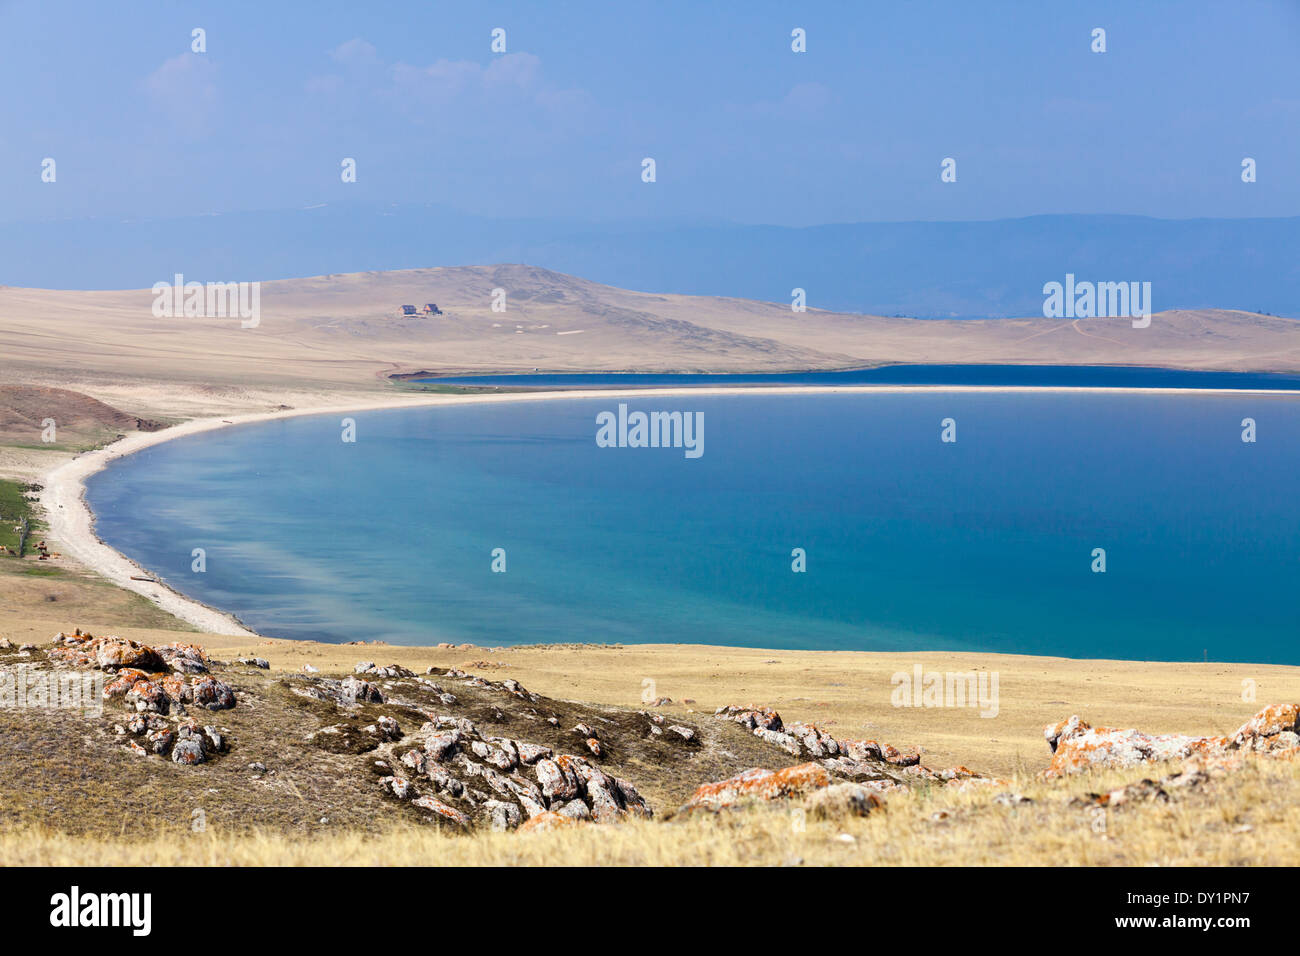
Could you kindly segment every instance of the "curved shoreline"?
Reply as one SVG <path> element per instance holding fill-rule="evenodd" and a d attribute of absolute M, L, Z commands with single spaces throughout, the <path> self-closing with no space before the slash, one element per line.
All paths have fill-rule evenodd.
<path fill-rule="evenodd" d="M 380 400 L 223 417 L 198 418 L 155 432 L 135 432 L 103 448 L 83 453 L 43 474 L 39 501 L 46 515 L 48 537 L 58 542 L 63 551 L 113 584 L 143 596 L 168 613 L 206 633 L 245 637 L 262 637 L 231 614 L 205 604 L 163 583 L 155 574 L 101 540 L 95 530 L 95 516 L 85 499 L 85 481 L 118 459 L 170 440 L 230 427 L 300 417 L 426 407 L 574 399 L 678 397 L 685 395 L 744 395 L 958 393 L 1039 392 L 1064 393 L 1157 394 L 1300 396 L 1295 390 L 1170 387 L 985 385 L 928 385 L 734 386 L 685 386 L 600 389 L 596 388 L 466 395 L 394 396 Z M 150 577 L 148 581 L 132 580 L 133 575 Z"/>

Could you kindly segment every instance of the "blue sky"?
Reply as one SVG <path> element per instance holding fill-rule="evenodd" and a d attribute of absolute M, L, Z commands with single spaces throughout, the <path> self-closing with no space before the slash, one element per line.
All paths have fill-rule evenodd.
<path fill-rule="evenodd" d="M 653 218 L 799 225 L 849 221 L 983 219 L 1050 213 L 1130 213 L 1172 218 L 1299 215 L 1300 198 L 1300 0 L 1221 2 L 863 2 L 796 5 L 768 3 L 182 3 L 0 2 L 0 221 L 92 216 L 175 216 L 353 201 L 435 202 L 478 215 L 612 221 Z M 1239 164 L 1245 155 L 1257 159 L 1259 182 L 1242 184 Z M 958 182 L 940 183 L 940 161 L 956 157 Z M 339 181 L 342 158 L 357 159 L 357 183 Z M 207 30 L 207 53 L 189 52 L 193 27 Z M 790 51 L 790 30 L 806 29 L 808 53 Z M 1107 29 L 1107 53 L 1090 51 L 1092 28 Z M 494 27 L 507 30 L 505 56 L 489 51 Z M 641 182 L 641 159 L 656 158 L 658 182 Z M 39 179 L 44 157 L 57 161 L 57 183 Z"/>

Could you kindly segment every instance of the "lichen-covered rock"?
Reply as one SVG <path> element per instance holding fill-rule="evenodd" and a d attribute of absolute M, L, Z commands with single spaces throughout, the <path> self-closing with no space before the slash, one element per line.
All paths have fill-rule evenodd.
<path fill-rule="evenodd" d="M 223 682 L 209 676 L 192 678 L 192 696 L 193 702 L 196 706 L 212 710 L 235 708 L 236 700 L 233 689 Z"/>
<path fill-rule="evenodd" d="M 365 732 L 369 733 L 384 741 L 393 741 L 400 740 L 404 736 L 396 720 L 389 716 L 383 715 L 378 718 L 375 724 L 366 727 Z"/>
<path fill-rule="evenodd" d="M 206 761 L 206 756 L 201 741 L 196 738 L 190 737 L 176 741 L 172 749 L 171 756 L 175 763 L 186 765 L 194 765 Z"/>
<path fill-rule="evenodd" d="M 1081 720 L 1073 729 L 1068 729 L 1056 738 L 1056 748 L 1048 773 L 1052 775 L 1102 767 L 1113 768 L 1132 767 L 1147 762 L 1185 757 L 1192 753 L 1198 738 L 1181 735 L 1148 735 L 1135 730 L 1117 730 L 1106 728 L 1092 728 Z"/>
<path fill-rule="evenodd" d="M 904 771 L 909 776 L 926 779 L 942 779 L 920 765 L 921 755 L 915 748 L 903 750 L 871 740 L 840 740 L 813 724 L 797 722 L 786 724 L 778 712 L 769 707 L 738 707 L 733 705 L 719 708 L 715 713 L 715 717 L 736 722 L 758 737 L 799 759 L 818 761 L 824 769 L 855 782 L 886 778 L 895 779 Z"/>
<path fill-rule="evenodd" d="M 884 759 L 880 744 L 874 740 L 849 739 L 840 741 L 841 748 L 847 757 L 857 761 L 880 761 Z"/>
<path fill-rule="evenodd" d="M 1279 704 L 1267 707 L 1260 711 L 1238 729 L 1233 736 L 1234 740 L 1243 742 L 1263 737 L 1270 737 L 1285 733 L 1298 733 L 1300 729 L 1297 725 L 1300 720 L 1300 704 Z"/>
<path fill-rule="evenodd" d="M 576 825 L 579 821 L 573 817 L 552 811 L 545 811 L 522 823 L 518 828 L 518 833 L 533 832 L 543 832 Z"/>
<path fill-rule="evenodd" d="M 163 692 L 171 703 L 182 703 L 193 702 L 193 685 L 187 683 L 181 674 L 169 674 L 161 679 L 159 683 Z"/>
<path fill-rule="evenodd" d="M 817 758 L 837 755 L 840 751 L 839 743 L 835 738 L 815 726 L 801 723 L 794 723 L 786 727 L 787 733 L 799 741 L 808 756 Z"/>
<path fill-rule="evenodd" d="M 399 800 L 409 800 L 414 794 L 412 786 L 406 778 L 394 775 L 381 778 L 380 785 L 383 790 Z"/>
<path fill-rule="evenodd" d="M 414 672 L 404 667 L 395 664 L 384 667 L 380 667 L 370 660 L 356 663 L 353 673 L 364 674 L 385 679 L 410 678 L 415 676 Z"/>
<path fill-rule="evenodd" d="M 426 756 L 422 751 L 413 749 L 406 752 L 401 758 L 402 764 L 412 770 L 417 776 L 424 775 L 426 771 L 428 762 Z"/>
<path fill-rule="evenodd" d="M 462 736 L 457 729 L 440 732 L 430 733 L 426 736 L 424 750 L 427 758 L 434 762 L 440 763 L 448 761 L 456 752 Z"/>
<path fill-rule="evenodd" d="M 622 816 L 623 808 L 610 778 L 596 768 L 584 764 L 579 766 L 579 774 L 582 779 L 586 800 L 590 807 L 592 818 L 597 822 L 614 822 Z"/>
<path fill-rule="evenodd" d="M 161 681 L 149 680 L 138 680 L 133 683 L 131 688 L 125 693 L 125 701 L 139 712 L 147 711 L 166 715 L 169 709 L 170 702 Z"/>
<path fill-rule="evenodd" d="M 202 734 L 204 739 L 209 750 L 215 753 L 220 753 L 225 751 L 226 745 L 223 735 L 213 726 L 204 726 Z"/>
<path fill-rule="evenodd" d="M 152 713 L 136 713 L 128 721 L 126 729 L 131 735 L 142 736 L 149 732 L 166 729 L 171 726 L 168 720 L 160 715 Z"/>
<path fill-rule="evenodd" d="M 147 736 L 147 746 L 151 753 L 165 757 L 171 750 L 177 735 L 169 729 L 164 728 L 150 732 Z"/>
<path fill-rule="evenodd" d="M 1300 753 L 1300 735 L 1291 731 L 1284 731 L 1270 736 L 1261 736 L 1254 739 L 1251 746 L 1256 752 L 1282 756 L 1293 755 Z"/>
<path fill-rule="evenodd" d="M 535 773 L 544 795 L 550 800 L 570 800 L 578 795 L 578 778 L 572 770 L 570 761 L 560 762 L 547 758 L 538 761 L 535 766 Z"/>
<path fill-rule="evenodd" d="M 430 795 L 422 795 L 412 800 L 412 805 L 421 809 L 431 812 L 437 819 L 449 821 L 461 827 L 467 828 L 470 824 L 469 818 L 462 812 Z"/>
<path fill-rule="evenodd" d="M 566 803 L 560 804 L 557 812 L 561 815 L 577 821 L 588 821 L 592 819 L 591 811 L 585 802 L 580 799 L 575 799 Z"/>
<path fill-rule="evenodd" d="M 150 674 L 135 668 L 124 668 L 118 672 L 114 679 L 105 685 L 103 695 L 105 699 L 122 696 L 128 693 L 138 681 L 148 681 L 152 679 Z"/>
<path fill-rule="evenodd" d="M 901 751 L 891 745 L 882 745 L 881 750 L 885 762 L 901 767 L 912 767 L 920 764 L 920 753 L 914 748 L 905 751 Z"/>
<path fill-rule="evenodd" d="M 879 796 L 862 785 L 854 783 L 840 783 L 813 790 L 804 801 L 804 808 L 810 818 L 822 820 L 836 820 L 851 816 L 865 816 L 884 805 Z"/>
<path fill-rule="evenodd" d="M 1297 721 L 1300 717 L 1300 705 L 1285 704 L 1266 707 L 1245 723 L 1231 736 L 1150 735 L 1133 729 L 1095 728 L 1076 715 L 1045 727 L 1044 736 L 1054 755 L 1045 775 L 1054 776 L 1095 768 L 1120 768 L 1136 766 L 1143 763 L 1202 756 L 1216 758 L 1238 751 L 1249 751 L 1280 757 L 1300 757 L 1300 737 L 1296 733 Z"/>
<path fill-rule="evenodd" d="M 512 803 L 493 800 L 487 802 L 484 807 L 488 817 L 490 828 L 495 831 L 504 831 L 516 828 L 522 822 L 522 815 L 519 807 Z"/>
<path fill-rule="evenodd" d="M 123 668 L 132 668 L 149 672 L 159 672 L 168 670 L 166 663 L 154 648 L 117 636 L 94 639 L 94 654 L 96 663 L 105 670 L 119 670 Z"/>
<path fill-rule="evenodd" d="M 752 731 L 759 729 L 763 730 L 780 731 L 784 730 L 782 721 L 778 712 L 771 708 L 762 706 L 755 706 L 744 708 L 730 705 L 718 708 L 715 712 L 715 716 L 734 721 Z"/>
<path fill-rule="evenodd" d="M 188 643 L 175 642 L 156 648 L 158 654 L 174 671 L 188 673 L 202 673 L 208 671 L 208 659 L 205 651 L 197 645 Z"/>
<path fill-rule="evenodd" d="M 831 779 L 826 770 L 816 763 L 806 763 L 775 771 L 759 768 L 753 768 L 729 779 L 700 785 L 687 803 L 680 809 L 679 814 L 702 809 L 711 810 L 733 807 L 749 801 L 768 801 L 788 799 L 830 785 Z"/>
<path fill-rule="evenodd" d="M 553 753 L 552 748 L 525 742 L 518 742 L 517 747 L 518 758 L 521 763 L 528 765 L 535 764 L 542 759 L 552 757 Z"/>
<path fill-rule="evenodd" d="M 341 681 L 339 685 L 342 696 L 347 701 L 359 703 L 363 702 L 384 703 L 383 695 L 378 686 L 370 682 L 354 677 L 347 677 Z"/>
<path fill-rule="evenodd" d="M 455 798 L 461 797 L 465 791 L 464 784 L 441 767 L 429 765 L 426 768 L 429 779 L 439 791 L 444 792 Z"/>
<path fill-rule="evenodd" d="M 752 731 L 757 736 L 789 753 L 793 756 L 801 756 L 803 752 L 801 741 L 793 735 L 779 731 L 762 728 L 757 728 Z"/>

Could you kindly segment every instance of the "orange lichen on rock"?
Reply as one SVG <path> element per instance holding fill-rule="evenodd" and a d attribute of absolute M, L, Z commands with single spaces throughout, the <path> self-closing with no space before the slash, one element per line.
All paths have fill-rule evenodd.
<path fill-rule="evenodd" d="M 111 697 L 122 696 L 131 691 L 135 684 L 140 681 L 148 682 L 155 677 L 141 670 L 130 668 L 126 668 L 119 671 L 116 677 L 105 686 L 103 695 L 106 699 Z"/>
<path fill-rule="evenodd" d="M 1273 756 L 1290 758 L 1300 755 L 1300 735 L 1295 731 L 1300 717 L 1300 704 L 1280 704 L 1266 707 L 1244 724 L 1231 736 L 1150 735 L 1131 729 L 1094 728 L 1076 715 L 1045 727 L 1044 736 L 1054 755 L 1045 775 L 1052 776 L 1095 768 L 1119 768 L 1136 766 L 1142 763 L 1193 757 L 1216 758 L 1237 751 L 1252 751 Z"/>
<path fill-rule="evenodd" d="M 566 827 L 578 825 L 579 821 L 571 817 L 549 810 L 540 813 L 524 822 L 518 827 L 517 832 L 521 833 L 533 831 L 548 831 Z"/>
<path fill-rule="evenodd" d="M 1300 722 L 1300 704 L 1275 704 L 1263 709 L 1240 727 L 1233 736 L 1236 739 L 1248 739 L 1273 736 L 1287 732 L 1300 733 L 1296 723 Z"/>
<path fill-rule="evenodd" d="M 775 771 L 755 767 L 729 779 L 700 785 L 679 813 L 698 809 L 720 809 L 751 801 L 770 801 L 789 798 L 831 785 L 831 779 L 827 771 L 816 763 L 809 762 Z"/>

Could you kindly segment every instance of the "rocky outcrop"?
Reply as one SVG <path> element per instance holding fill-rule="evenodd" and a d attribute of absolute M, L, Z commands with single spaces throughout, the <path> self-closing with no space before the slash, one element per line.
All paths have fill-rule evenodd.
<path fill-rule="evenodd" d="M 124 727 L 117 725 L 118 732 L 129 737 L 126 746 L 135 754 L 168 757 L 175 763 L 185 765 L 199 764 L 227 750 L 225 735 L 214 726 L 203 726 L 194 720 L 185 720 L 174 724 L 160 714 L 136 714 Z"/>
<path fill-rule="evenodd" d="M 177 641 L 157 648 L 115 636 L 96 637 L 77 628 L 72 635 L 60 632 L 45 656 L 55 666 L 100 669 L 115 675 L 104 687 L 103 696 L 106 701 L 120 699 L 132 717 L 115 728 L 133 754 L 169 758 L 176 764 L 186 766 L 202 763 L 228 750 L 225 733 L 188 716 L 188 708 L 215 711 L 236 707 L 235 690 L 209 673 L 210 660 L 201 646 Z"/>
<path fill-rule="evenodd" d="M 414 672 L 404 667 L 395 664 L 383 667 L 376 666 L 375 662 L 366 661 L 355 664 L 354 673 L 367 675 L 382 679 L 409 678 L 415 676 Z"/>
<path fill-rule="evenodd" d="M 922 766 L 919 751 L 914 748 L 902 751 L 892 746 L 865 739 L 837 739 L 814 724 L 796 723 L 786 724 L 776 710 L 763 706 L 738 707 L 733 705 L 717 708 L 715 718 L 733 721 L 746 728 L 756 736 L 780 748 L 796 758 L 815 761 L 824 769 L 836 776 L 860 783 L 877 792 L 899 789 L 910 780 L 924 780 L 941 783 L 958 780 L 969 781 L 986 779 L 963 767 L 935 772 Z"/>
<path fill-rule="evenodd" d="M 325 702 L 347 707 L 369 702 L 374 703 L 384 703 L 384 696 L 378 685 L 356 677 L 350 676 L 341 680 L 326 678 L 314 678 L 305 682 L 291 686 L 291 691 L 296 694 Z"/>
<path fill-rule="evenodd" d="M 1044 774 L 1049 777 L 1097 768 L 1123 768 L 1153 762 L 1203 756 L 1212 758 L 1247 752 L 1290 758 L 1300 755 L 1300 737 L 1297 726 L 1300 716 L 1300 704 L 1282 704 L 1266 707 L 1228 736 L 1151 735 L 1132 729 L 1094 728 L 1076 715 L 1045 727 L 1044 736 L 1053 754 L 1052 762 Z"/>
<path fill-rule="evenodd" d="M 72 636 L 60 632 L 54 639 L 55 646 L 47 652 L 47 658 L 53 662 L 75 667 L 91 667 L 108 671 L 117 671 L 123 669 L 136 669 L 148 672 L 160 672 L 169 670 L 168 664 L 157 650 L 134 641 L 114 636 L 97 637 L 77 631 Z"/>
<path fill-rule="evenodd" d="M 554 754 L 551 748 L 515 739 L 483 735 L 471 719 L 439 714 L 408 738 L 393 721 L 387 753 L 402 755 L 393 761 L 407 769 L 407 777 L 384 776 L 379 785 L 390 797 L 424 811 L 433 821 L 508 831 L 543 815 L 561 816 L 568 822 L 588 820 L 603 824 L 633 817 L 652 817 L 650 808 L 631 783 L 602 771 L 585 757 L 572 754 Z"/>

